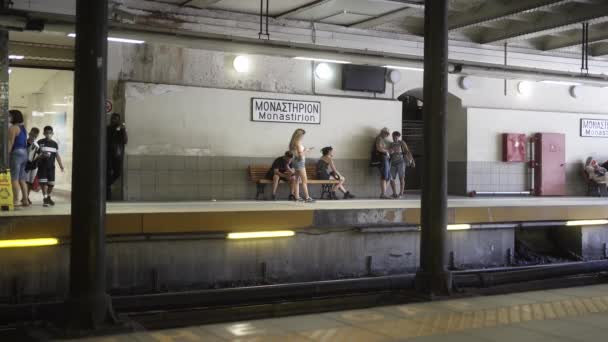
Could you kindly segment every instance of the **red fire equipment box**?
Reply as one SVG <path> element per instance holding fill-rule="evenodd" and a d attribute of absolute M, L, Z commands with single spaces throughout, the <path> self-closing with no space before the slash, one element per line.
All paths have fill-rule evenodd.
<path fill-rule="evenodd" d="M 566 179 L 565 156 L 565 135 L 557 133 L 537 133 L 534 137 L 534 172 L 535 194 L 538 196 L 564 196 L 566 193 Z"/>
<path fill-rule="evenodd" d="M 503 133 L 502 137 L 503 143 L 503 162 L 526 162 L 526 134 L 510 133 Z"/>

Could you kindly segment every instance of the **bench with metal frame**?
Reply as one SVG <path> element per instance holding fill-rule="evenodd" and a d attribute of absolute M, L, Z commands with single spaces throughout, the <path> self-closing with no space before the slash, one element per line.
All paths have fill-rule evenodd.
<path fill-rule="evenodd" d="M 250 181 L 256 184 L 257 189 L 256 196 L 256 200 L 258 200 L 260 195 L 265 194 L 265 185 L 274 183 L 271 179 L 267 179 L 266 175 L 271 167 L 270 165 L 257 165 L 253 166 L 248 166 L 248 172 Z M 321 195 L 320 199 L 324 199 L 325 197 L 330 198 L 332 187 L 340 182 L 334 179 L 326 180 L 321 180 L 317 178 L 317 173 L 315 165 L 310 165 L 306 167 L 307 176 L 309 185 L 321 185 Z M 285 183 L 282 179 L 279 184 Z"/>

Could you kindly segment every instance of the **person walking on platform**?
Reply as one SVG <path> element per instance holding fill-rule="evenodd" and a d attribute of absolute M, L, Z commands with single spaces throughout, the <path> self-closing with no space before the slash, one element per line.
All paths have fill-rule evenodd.
<path fill-rule="evenodd" d="M 27 150 L 27 138 L 28 134 L 24 124 L 23 114 L 17 110 L 9 110 L 9 117 L 11 126 L 8 132 L 8 150 L 10 154 L 10 171 L 13 190 L 14 202 L 15 207 L 19 205 L 19 192 L 21 192 L 21 204 L 26 207 L 30 205 L 27 188 L 26 179 L 26 168 L 28 159 Z"/>
<path fill-rule="evenodd" d="M 301 180 L 305 198 L 301 199 L 299 195 L 299 186 L 296 184 L 294 196 L 296 201 L 304 201 L 307 203 L 311 203 L 316 202 L 309 196 L 308 185 L 308 181 L 305 164 L 306 160 L 306 155 L 314 148 L 305 148 L 302 142 L 303 138 L 306 133 L 304 129 L 296 129 L 292 136 L 289 146 L 289 151 L 293 153 L 294 157 L 292 164 L 296 172 L 296 176 Z"/>
<path fill-rule="evenodd" d="M 38 165 L 38 170 L 37 174 L 42 188 L 43 196 L 43 207 L 55 206 L 55 202 L 52 200 L 51 196 L 55 183 L 55 161 L 58 164 L 62 172 L 64 172 L 64 167 L 59 152 L 58 144 L 52 138 L 54 134 L 52 126 L 46 126 L 43 130 L 43 134 L 45 138 L 38 141 L 39 148 Z"/>
<path fill-rule="evenodd" d="M 37 175 L 38 163 L 37 159 L 39 148 L 37 141 L 40 131 L 38 128 L 34 127 L 30 130 L 27 142 L 28 159 L 26 167 L 26 181 L 28 188 L 28 199 L 30 206 L 32 203 L 30 198 L 29 200 L 29 195 L 33 189 L 35 192 L 40 190 L 36 181 Z"/>
<path fill-rule="evenodd" d="M 112 185 L 122 176 L 125 146 L 128 142 L 128 137 L 126 128 L 124 123 L 122 122 L 120 114 L 114 112 L 111 116 L 110 124 L 107 128 L 107 191 L 106 196 L 108 201 L 112 199 Z"/>

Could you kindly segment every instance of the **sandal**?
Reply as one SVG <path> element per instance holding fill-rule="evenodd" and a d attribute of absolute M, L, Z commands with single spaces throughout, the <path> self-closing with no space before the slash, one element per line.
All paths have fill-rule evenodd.
<path fill-rule="evenodd" d="M 307 203 L 314 203 L 317 201 L 313 199 L 314 198 L 309 197 L 304 201 Z"/>

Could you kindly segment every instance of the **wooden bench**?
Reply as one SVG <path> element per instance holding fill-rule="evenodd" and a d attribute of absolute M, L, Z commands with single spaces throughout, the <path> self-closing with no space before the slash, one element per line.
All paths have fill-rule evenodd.
<path fill-rule="evenodd" d="M 271 167 L 270 165 L 253 165 L 248 167 L 249 180 L 256 184 L 257 189 L 256 196 L 256 200 L 258 200 L 260 195 L 264 193 L 266 184 L 272 184 L 273 181 L 266 178 L 267 173 Z M 317 175 L 316 166 L 312 165 L 308 165 L 306 168 L 307 176 L 309 185 L 321 185 L 321 199 L 324 199 L 325 195 L 329 198 L 331 192 L 332 186 L 339 183 L 339 181 L 333 179 L 327 180 L 318 180 Z M 285 182 L 281 180 L 280 184 Z"/>

